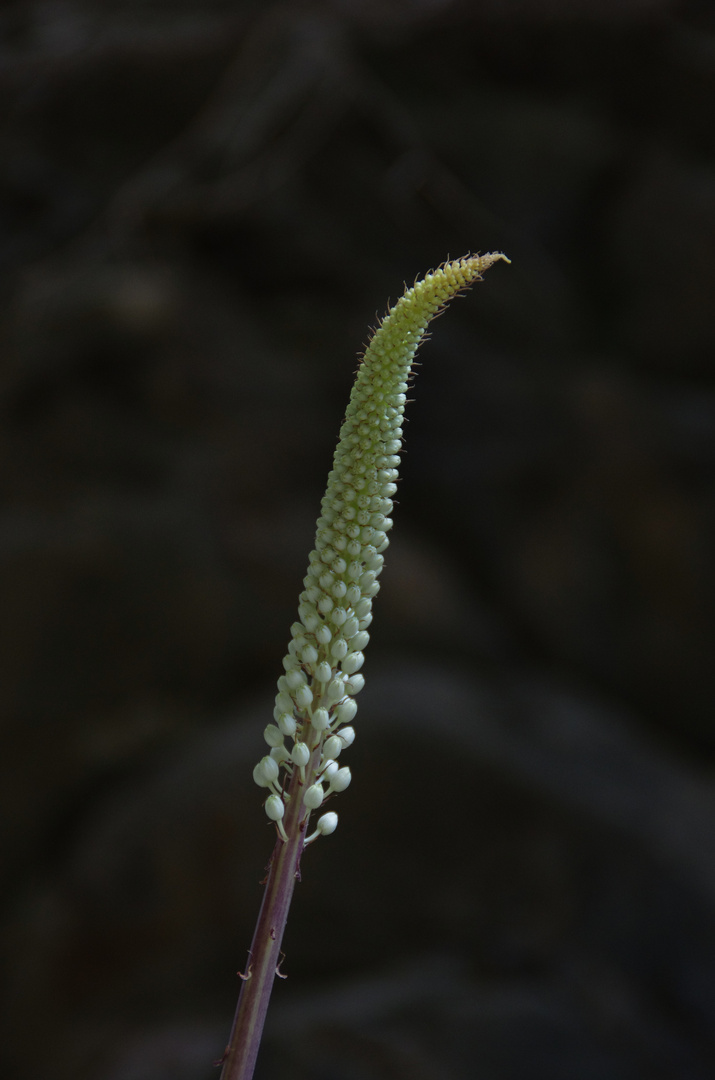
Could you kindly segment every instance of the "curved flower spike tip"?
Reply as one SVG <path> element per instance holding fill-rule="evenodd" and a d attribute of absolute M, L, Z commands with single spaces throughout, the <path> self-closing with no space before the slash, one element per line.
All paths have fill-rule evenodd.
<path fill-rule="evenodd" d="M 500 252 L 449 261 L 404 292 L 375 331 L 360 363 L 343 423 L 317 525 L 315 542 L 299 602 L 299 621 L 294 624 L 275 703 L 274 724 L 267 726 L 265 736 L 272 750 L 254 774 L 257 784 L 280 790 L 273 762 L 290 770 L 298 764 L 305 789 L 303 815 L 321 805 L 323 793 L 321 774 L 327 761 L 322 749 L 326 741 L 342 735 L 344 747 L 355 737 L 351 723 L 358 709 L 353 697 L 364 687 L 362 669 L 372 615 L 372 601 L 377 594 L 390 528 L 402 440 L 402 419 L 413 360 L 429 323 L 455 295 L 471 286 L 496 260 L 509 260 Z M 340 790 L 333 780 L 324 795 Z M 271 817 L 276 806 L 268 799 L 266 809 Z M 285 737 L 293 740 L 292 749 L 284 747 Z"/>

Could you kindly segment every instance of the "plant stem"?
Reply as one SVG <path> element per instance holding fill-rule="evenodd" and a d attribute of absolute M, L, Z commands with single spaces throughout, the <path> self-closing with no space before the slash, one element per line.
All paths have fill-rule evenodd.
<path fill-rule="evenodd" d="M 288 839 L 287 843 L 279 837 L 271 857 L 264 895 L 249 954 L 247 971 L 244 976 L 220 1080 L 252 1080 L 273 984 L 279 967 L 282 941 L 295 882 L 299 877 L 299 868 L 309 813 L 302 803 L 302 785 L 297 767 L 288 788 L 289 796 L 284 823 Z"/>

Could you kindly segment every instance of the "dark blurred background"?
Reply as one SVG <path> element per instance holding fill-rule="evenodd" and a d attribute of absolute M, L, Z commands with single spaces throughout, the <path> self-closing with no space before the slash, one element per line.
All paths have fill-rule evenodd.
<path fill-rule="evenodd" d="M 260 1080 L 698 1080 L 715 1075 L 715 726 L 713 722 L 713 532 L 715 524 L 715 9 L 709 0 L 347 0 L 283 3 L 213 0 L 6 1 L 0 13 L 1 444 L 0 591 L 2 739 L 0 758 L 4 1077 L 46 1080 L 210 1080 L 225 1044 L 273 841 L 250 770 L 258 759 L 357 352 L 389 299 L 446 256 L 502 248 L 510 257 L 436 323 L 414 388 L 400 494 L 360 701 L 351 790 L 339 798 L 340 830 L 306 854 L 258 1073 Z"/>

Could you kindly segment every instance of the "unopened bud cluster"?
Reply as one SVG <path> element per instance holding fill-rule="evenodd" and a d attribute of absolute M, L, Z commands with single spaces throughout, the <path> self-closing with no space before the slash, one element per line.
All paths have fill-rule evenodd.
<path fill-rule="evenodd" d="M 337 765 L 340 754 L 356 737 L 352 725 L 357 712 L 355 697 L 365 685 L 362 671 L 375 599 L 387 547 L 402 443 L 402 422 L 412 362 L 429 322 L 452 297 L 480 278 L 482 272 L 503 255 L 496 254 L 465 258 L 445 265 L 408 290 L 390 311 L 373 336 L 356 376 L 329 478 L 298 609 L 299 620 L 291 628 L 292 639 L 283 662 L 284 674 L 279 678 L 273 721 L 263 733 L 270 750 L 254 769 L 255 783 L 270 790 L 264 807 L 285 840 L 286 777 L 299 769 L 300 793 L 306 817 L 322 806 L 328 795 L 345 790 L 350 781 L 350 768 Z M 332 811 L 320 816 L 314 836 L 335 831 L 338 816 Z"/>

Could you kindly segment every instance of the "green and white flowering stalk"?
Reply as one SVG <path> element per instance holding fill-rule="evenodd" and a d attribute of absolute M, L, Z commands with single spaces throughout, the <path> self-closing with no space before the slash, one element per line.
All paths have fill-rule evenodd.
<path fill-rule="evenodd" d="M 408 289 L 375 330 L 361 362 L 340 433 L 298 607 L 299 620 L 291 628 L 291 639 L 278 683 L 273 719 L 263 733 L 269 750 L 252 771 L 255 783 L 266 790 L 265 811 L 278 834 L 229 1044 L 224 1055 L 221 1080 L 251 1080 L 273 980 L 279 969 L 283 932 L 303 849 L 317 838 L 334 832 L 339 821 L 334 809 L 321 814 L 311 835 L 307 832 L 310 815 L 351 783 L 351 772 L 337 760 L 355 739 L 356 698 L 365 681 L 361 671 L 390 529 L 402 438 L 402 421 L 413 360 L 429 323 L 454 296 L 469 287 L 497 260 L 509 260 L 500 252 L 448 262 Z"/>

